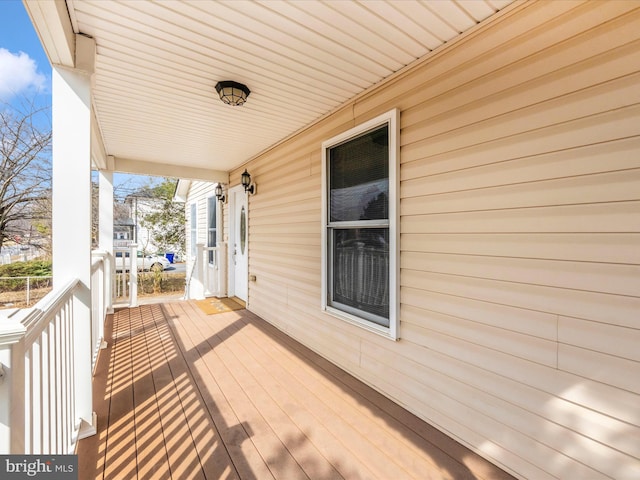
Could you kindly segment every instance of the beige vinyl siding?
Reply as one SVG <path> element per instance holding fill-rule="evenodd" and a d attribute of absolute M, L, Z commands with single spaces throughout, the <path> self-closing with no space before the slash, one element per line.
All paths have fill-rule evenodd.
<path fill-rule="evenodd" d="M 249 198 L 249 270 L 258 280 L 249 284 L 250 309 L 434 425 L 520 478 L 637 478 L 640 467 L 640 233 L 640 5 L 636 2 L 562 2 L 523 2 L 408 69 L 246 165 L 258 187 L 258 194 Z M 392 342 L 321 312 L 321 142 L 394 107 L 401 108 L 400 229 L 400 341 Z M 232 184 L 238 184 L 241 169 L 231 173 Z"/>

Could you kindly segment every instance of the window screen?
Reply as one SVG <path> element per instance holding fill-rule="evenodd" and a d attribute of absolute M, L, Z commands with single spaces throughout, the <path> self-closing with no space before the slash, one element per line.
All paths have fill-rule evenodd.
<path fill-rule="evenodd" d="M 327 265 L 327 305 L 385 327 L 389 326 L 390 247 L 389 242 L 389 125 L 381 126 L 328 149 L 327 156 L 327 196 L 328 200 L 327 239 L 328 260 Z"/>

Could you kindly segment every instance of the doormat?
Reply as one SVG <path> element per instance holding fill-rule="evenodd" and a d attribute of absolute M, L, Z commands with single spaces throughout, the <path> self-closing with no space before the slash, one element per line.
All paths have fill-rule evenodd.
<path fill-rule="evenodd" d="M 208 298 L 203 300 L 198 300 L 194 303 L 206 314 L 209 315 L 228 312 L 242 309 L 246 307 L 230 298 Z"/>

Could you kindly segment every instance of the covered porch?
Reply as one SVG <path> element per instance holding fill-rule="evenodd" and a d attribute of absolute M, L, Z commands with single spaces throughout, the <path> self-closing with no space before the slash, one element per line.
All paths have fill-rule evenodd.
<path fill-rule="evenodd" d="M 496 464 L 519 478 L 635 479 L 639 470 L 640 328 L 640 215 L 640 8 L 638 2 L 480 0 L 463 2 L 256 2 L 23 0 L 52 66 L 54 292 L 35 307 L 0 324 L 0 452 L 44 454 L 81 452 L 82 478 L 225 478 L 502 478 Z M 206 317 L 190 302 L 137 307 L 134 290 L 127 309 L 113 311 L 113 172 L 175 177 L 192 183 L 187 196 L 189 255 L 203 291 L 244 297 L 248 311 Z M 384 312 L 371 312 L 366 302 L 342 302 L 334 273 L 343 271 L 337 252 L 358 237 L 341 231 L 369 228 L 366 245 L 389 249 L 382 283 L 390 291 Z M 390 186 L 377 216 L 370 214 L 367 194 L 352 195 L 363 216 L 334 220 L 330 196 L 343 188 L 374 185 L 378 180 Z M 348 165 L 360 167 L 372 151 L 381 157 L 378 168 L 332 169 L 331 152 L 343 143 L 354 149 Z M 91 253 L 91 169 L 99 175 L 99 250 Z M 251 90 L 246 105 L 229 106 L 215 87 L 230 80 Z M 205 284 L 204 267 L 218 267 L 218 284 Z M 331 171 L 351 180 L 331 187 Z"/>
<path fill-rule="evenodd" d="M 334 478 L 504 479 L 513 478 L 245 309 L 208 316 L 193 302 L 182 301 L 117 310 L 107 321 L 105 336 L 109 347 L 101 352 L 94 380 L 94 395 L 99 434 L 79 441 L 80 478 L 230 478 L 254 479 Z"/>

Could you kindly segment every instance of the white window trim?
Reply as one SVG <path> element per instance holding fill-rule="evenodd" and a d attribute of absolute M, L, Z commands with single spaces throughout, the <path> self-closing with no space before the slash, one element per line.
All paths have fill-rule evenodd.
<path fill-rule="evenodd" d="M 399 193 L 400 127 L 400 109 L 393 109 L 334 137 L 322 143 L 322 230 L 321 234 L 322 256 L 321 308 L 326 313 L 367 330 L 393 340 L 398 340 L 399 308 Z M 344 312 L 328 305 L 327 298 L 328 279 L 327 274 L 327 260 L 329 255 L 327 243 L 328 209 L 327 180 L 327 152 L 332 147 L 384 124 L 388 124 L 389 128 L 389 255 L 389 327 L 378 325 L 361 317 Z"/>

